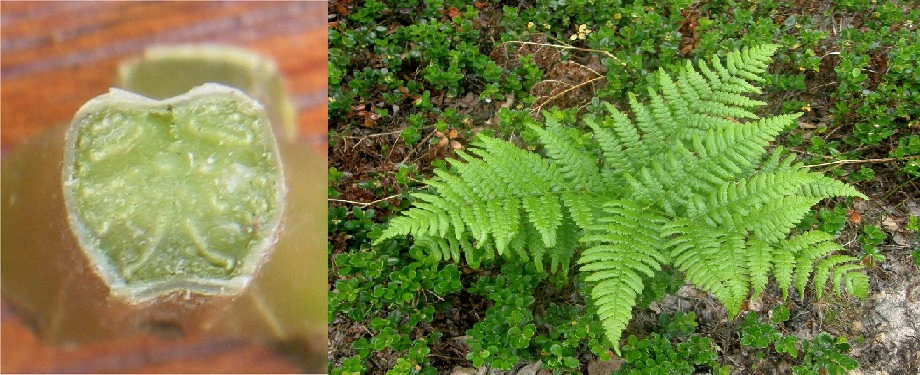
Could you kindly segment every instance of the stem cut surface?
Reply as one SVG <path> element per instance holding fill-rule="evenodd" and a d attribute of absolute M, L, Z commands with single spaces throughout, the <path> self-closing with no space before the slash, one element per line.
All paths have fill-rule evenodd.
<path fill-rule="evenodd" d="M 221 85 L 211 84 L 198 87 L 183 95 L 160 101 L 117 90 L 93 99 L 78 112 L 69 135 L 64 172 L 64 190 L 73 229 L 84 250 L 115 293 L 134 299 L 144 299 L 179 290 L 208 294 L 228 294 L 237 292 L 246 285 L 275 238 L 284 195 L 283 180 L 278 152 L 263 107 L 238 91 Z"/>

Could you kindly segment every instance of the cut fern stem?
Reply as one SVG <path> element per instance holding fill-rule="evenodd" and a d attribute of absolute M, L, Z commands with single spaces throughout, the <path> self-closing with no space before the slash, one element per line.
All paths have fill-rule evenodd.
<path fill-rule="evenodd" d="M 760 118 L 753 111 L 766 103 L 747 97 L 761 91 L 750 82 L 760 82 L 778 45 L 760 45 L 729 53 L 724 61 L 714 58 L 695 67 L 689 61 L 675 79 L 660 70 L 647 102 L 640 102 L 636 95 L 629 95 L 630 116 L 608 104 L 609 116 L 582 119 L 592 131 L 590 145 L 575 144 L 554 112 L 545 113 L 545 126 L 531 126 L 543 147 L 541 153 L 524 150 L 508 142 L 482 135 L 468 152 L 459 151 L 460 160 L 449 160 L 454 171 L 438 170 L 427 183 L 436 193 L 416 193 L 414 207 L 393 218 L 376 243 L 399 236 L 410 235 L 436 259 L 466 260 L 473 267 L 498 256 L 536 264 L 540 269 L 548 260 L 550 272 L 566 272 L 574 259 L 592 286 L 591 295 L 610 341 L 618 342 L 645 287 L 643 279 L 669 265 L 681 271 L 689 282 L 713 294 L 735 317 L 745 300 L 762 294 L 771 276 L 786 295 L 793 285 L 802 293 L 813 273 L 817 295 L 821 295 L 829 278 L 838 294 L 844 287 L 851 295 L 866 296 L 869 282 L 856 258 L 837 254 L 843 248 L 831 236 L 817 230 L 793 234 L 793 229 L 817 202 L 829 197 L 866 197 L 853 187 L 819 173 L 812 172 L 779 147 L 768 153 L 767 147 L 783 129 L 793 126 L 800 113 Z"/>

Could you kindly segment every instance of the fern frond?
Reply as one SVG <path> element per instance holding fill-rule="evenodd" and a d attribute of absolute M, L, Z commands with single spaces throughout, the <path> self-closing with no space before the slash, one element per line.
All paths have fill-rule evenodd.
<path fill-rule="evenodd" d="M 777 255 L 783 254 L 782 262 L 774 260 L 775 274 L 780 288 L 783 292 L 783 297 L 786 299 L 792 280 L 794 266 L 795 286 L 801 296 L 803 294 L 807 282 L 812 273 L 815 261 L 837 250 L 842 250 L 841 246 L 835 243 L 832 236 L 822 231 L 809 231 L 788 239 L 784 239 L 777 244 Z"/>
<path fill-rule="evenodd" d="M 659 123 L 656 118 L 654 108 L 647 106 L 639 101 L 636 95 L 629 93 L 628 102 L 635 118 L 635 126 L 641 133 L 641 143 L 634 144 L 640 149 L 639 155 L 656 155 L 663 151 L 668 132 L 675 124 L 672 122 Z"/>
<path fill-rule="evenodd" d="M 766 287 L 772 266 L 773 261 L 774 249 L 771 245 L 763 241 L 756 240 L 748 241 L 747 248 L 747 269 L 749 276 L 752 292 L 751 299 L 756 300 Z"/>
<path fill-rule="evenodd" d="M 819 261 L 815 269 L 815 274 L 813 280 L 816 296 L 820 300 L 827 285 L 828 280 L 831 271 L 837 269 L 839 265 L 844 265 L 847 270 L 851 270 L 851 266 L 846 264 L 858 261 L 858 259 L 852 256 L 844 255 L 833 255 Z M 839 291 L 840 283 L 839 284 L 840 279 L 835 276 L 835 281 L 832 285 L 836 285 Z"/>
<path fill-rule="evenodd" d="M 562 214 L 561 205 L 556 196 L 550 195 L 542 195 L 540 196 L 525 196 L 523 199 L 523 208 L 527 211 L 530 221 L 542 237 L 543 244 L 547 247 L 552 247 L 556 245 L 556 228 L 562 223 Z"/>
<path fill-rule="evenodd" d="M 599 217 L 602 212 L 597 204 L 600 197 L 592 194 L 581 194 L 573 192 L 562 192 L 561 198 L 568 212 L 568 216 L 572 219 L 575 225 L 579 228 L 586 228 L 591 224 L 594 217 Z"/>
<path fill-rule="evenodd" d="M 589 154 L 578 148 L 565 136 L 563 127 L 557 119 L 551 114 L 545 114 L 545 128 L 534 125 L 529 126 L 531 130 L 538 134 L 541 142 L 546 150 L 546 154 L 553 163 L 559 167 L 570 188 L 577 190 L 595 191 L 600 188 L 603 184 L 596 159 Z"/>
<path fill-rule="evenodd" d="M 461 259 L 460 252 L 461 242 L 451 237 L 443 238 L 427 236 L 423 236 L 415 238 L 415 245 L 425 249 L 429 250 L 427 255 L 434 261 L 447 260 L 451 260 L 459 262 Z M 467 258 L 474 257 L 476 256 L 469 253 L 466 253 Z"/>
<path fill-rule="evenodd" d="M 844 285 L 848 293 L 859 298 L 863 298 L 867 297 L 869 288 L 869 280 L 867 275 L 862 272 L 848 272 L 844 279 Z"/>
<path fill-rule="evenodd" d="M 538 130 L 548 153 L 554 156 L 548 160 L 506 142 L 482 135 L 468 152 L 458 152 L 461 161 L 449 160 L 455 171 L 435 170 L 436 177 L 427 182 L 438 194 L 415 193 L 416 205 L 392 220 L 377 242 L 400 235 L 411 235 L 422 241 L 432 255 L 444 259 L 454 255 L 453 249 L 458 248 L 472 264 L 493 257 L 492 250 L 502 256 L 511 255 L 541 263 L 547 255 L 551 269 L 567 268 L 580 230 L 589 223 L 593 204 L 589 205 L 586 200 L 597 190 L 603 189 L 596 160 L 573 147 L 564 136 L 562 126 L 557 122 L 551 130 Z M 450 236 L 454 241 L 438 242 L 428 238 Z M 561 240 L 570 246 L 565 249 L 558 248 Z"/>
<path fill-rule="evenodd" d="M 579 242 L 583 234 L 581 228 L 576 225 L 574 221 L 567 216 L 560 227 L 559 234 L 556 246 L 548 249 L 550 263 L 548 268 L 549 272 L 560 272 L 562 276 L 567 276 L 572 260 L 576 253 L 576 249 L 580 249 Z"/>
<path fill-rule="evenodd" d="M 617 173 L 624 172 L 633 173 L 644 165 L 651 155 L 643 146 L 643 141 L 636 126 L 631 122 L 627 116 L 607 102 L 606 107 L 611 116 L 604 119 L 604 128 L 590 122 L 585 122 L 595 131 L 595 135 L 604 154 L 605 168 L 614 169 Z M 605 130 L 610 127 L 611 133 Z"/>
<path fill-rule="evenodd" d="M 749 288 L 749 273 L 747 265 L 744 236 L 740 233 L 728 231 L 728 230 L 685 219 L 679 219 L 665 224 L 662 228 L 662 235 L 670 239 L 665 245 L 670 251 L 674 266 L 686 274 L 686 279 L 701 288 L 712 292 L 715 297 L 728 308 L 730 315 L 734 316 L 747 296 Z"/>
<path fill-rule="evenodd" d="M 653 127 L 655 132 L 661 134 L 661 141 L 648 142 L 648 145 L 655 145 L 661 147 L 665 147 L 670 143 L 669 140 L 677 136 L 680 132 L 674 132 L 675 125 L 679 123 L 671 108 L 671 102 L 667 101 L 653 88 L 648 88 L 649 100 L 649 108 L 651 116 L 651 126 L 647 125 L 646 128 Z M 673 83 L 668 75 L 662 70 L 656 75 L 660 78 L 658 82 L 669 82 Z M 675 105 L 680 105 L 680 97 L 676 93 L 676 88 L 666 86 L 661 89 L 672 89 L 671 95 L 676 97 L 678 101 Z M 643 105 L 634 100 L 629 104 L 643 107 Z M 639 126 L 646 132 L 647 137 L 651 132 L 642 127 L 642 121 Z M 659 152 L 653 152 L 654 155 Z"/>
<path fill-rule="evenodd" d="M 717 59 L 712 60 L 712 69 L 704 62 L 700 62 L 699 70 L 702 74 L 691 74 L 692 67 L 688 67 L 684 72 L 688 82 L 693 82 L 687 87 L 696 89 L 700 112 L 711 116 L 720 117 L 742 118 L 757 119 L 756 115 L 747 109 L 765 104 L 763 102 L 750 99 L 742 94 L 760 93 L 759 89 L 747 81 L 761 81 L 760 75 L 766 71 L 767 64 L 771 61 L 772 55 L 778 47 L 777 45 L 764 45 L 757 47 L 749 48 L 729 53 L 725 66 Z M 701 77 L 705 80 L 705 85 L 700 81 Z"/>
<path fill-rule="evenodd" d="M 608 337 L 618 338 L 632 316 L 631 311 L 643 289 L 642 275 L 651 276 L 670 260 L 661 246 L 663 242 L 655 225 L 665 223 L 665 219 L 629 201 L 613 200 L 604 204 L 603 209 L 607 215 L 598 219 L 596 224 L 589 227 L 580 241 L 588 245 L 579 259 L 580 271 L 588 273 L 586 281 L 594 283 L 591 294 Z M 615 346 L 616 350 L 619 354 L 619 347 Z"/>
<path fill-rule="evenodd" d="M 791 229 L 813 205 L 822 199 L 837 195 L 864 196 L 853 189 L 840 189 L 838 185 L 826 182 L 829 178 L 819 174 L 797 169 L 755 174 L 748 179 L 724 184 L 704 197 L 696 198 L 690 202 L 688 217 L 701 219 L 713 225 L 727 225 L 753 231 L 757 237 L 770 243 L 774 243 L 786 237 Z M 829 188 L 813 188 L 814 185 L 821 186 L 829 186 Z M 836 193 L 821 196 L 820 193 Z"/>
<path fill-rule="evenodd" d="M 667 118 L 659 118 L 659 121 L 669 121 L 663 123 L 674 122 L 685 114 L 695 112 L 691 110 L 692 105 L 697 103 L 692 101 L 694 97 L 685 98 L 682 91 L 678 87 L 677 83 L 673 81 L 669 75 L 665 73 L 664 68 L 660 68 L 657 75 L 658 81 L 658 87 L 660 88 L 664 101 L 667 105 L 667 108 L 661 108 L 662 112 L 666 111 Z M 651 104 L 655 105 L 654 99 Z"/>
<path fill-rule="evenodd" d="M 812 230 L 789 238 L 790 232 L 814 204 L 825 198 L 841 196 L 866 198 L 853 187 L 804 168 L 780 147 L 767 154 L 767 146 L 801 114 L 757 118 L 754 109 L 765 104 L 746 96 L 761 91 L 749 82 L 759 81 L 778 46 L 766 45 L 729 53 L 726 59 L 685 66 L 675 80 L 660 70 L 645 102 L 630 94 L 628 102 L 634 120 L 607 103 L 608 116 L 583 120 L 593 132 L 593 144 L 584 144 L 586 137 L 574 137 L 553 113 L 546 114 L 544 126 L 528 125 L 541 143 L 543 155 L 518 148 L 511 143 L 481 135 L 468 151 L 459 151 L 449 170 L 437 170 L 428 184 L 433 191 L 413 194 L 415 206 L 392 219 L 376 243 L 396 236 L 409 235 L 435 259 L 459 260 L 462 255 L 472 267 L 497 256 L 511 257 L 565 274 L 574 256 L 583 248 L 577 263 L 591 285 L 591 295 L 608 337 L 617 342 L 644 287 L 643 280 L 669 264 L 684 273 L 686 280 L 713 294 L 735 316 L 748 296 L 757 299 L 773 276 L 785 297 L 793 285 L 802 296 L 810 277 L 819 298 L 829 282 L 837 293 L 867 294 L 868 280 L 854 257 L 839 254 L 842 249 L 829 234 Z"/>
<path fill-rule="evenodd" d="M 853 273 L 859 273 L 857 272 L 852 272 L 865 268 L 862 265 L 854 263 L 850 263 L 833 268 L 833 281 L 831 287 L 835 292 L 837 296 L 840 296 L 843 289 L 843 285 L 841 282 L 844 276 Z M 850 292 L 852 293 L 852 289 Z"/>
<path fill-rule="evenodd" d="M 761 82 L 764 79 L 759 76 L 767 69 L 769 64 L 772 60 L 772 56 L 779 46 L 774 44 L 765 44 L 762 45 L 743 49 L 739 51 L 732 51 L 727 54 L 726 64 L 729 72 L 734 76 L 739 76 L 749 81 Z"/>
<path fill-rule="evenodd" d="M 759 89 L 747 81 L 762 81 L 759 75 L 766 71 L 773 54 L 779 46 L 775 44 L 766 44 L 744 49 L 727 53 L 726 67 L 717 59 L 712 60 L 714 72 L 707 67 L 705 63 L 700 63 L 700 69 L 708 79 L 711 86 L 717 90 L 742 94 L 747 93 L 760 93 Z"/>
<path fill-rule="evenodd" d="M 817 176 L 811 183 L 800 187 L 799 193 L 805 196 L 821 199 L 829 197 L 837 196 L 858 197 L 864 199 L 868 199 L 866 196 L 858 191 L 853 187 L 837 180 L 815 173 L 811 174 Z"/>
<path fill-rule="evenodd" d="M 763 119 L 753 124 L 735 124 L 725 127 L 708 130 L 705 138 L 694 136 L 691 140 L 692 147 L 688 149 L 681 143 L 674 143 L 669 152 L 652 162 L 649 173 L 639 174 L 639 180 L 647 190 L 652 192 L 652 199 L 662 203 L 669 212 L 681 211 L 696 198 L 714 190 L 715 188 L 748 176 L 753 173 L 764 152 L 765 147 L 784 127 L 793 122 L 797 115 L 787 115 Z M 696 207 L 689 207 L 691 214 Z"/>
<path fill-rule="evenodd" d="M 521 202 L 519 198 L 511 196 L 502 201 L 496 200 L 488 201 L 487 208 L 491 232 L 493 236 L 498 254 L 502 255 L 513 237 L 519 231 L 519 223 Z"/>
<path fill-rule="evenodd" d="M 691 129 L 697 129 L 704 130 L 722 127 L 730 125 L 736 122 L 719 115 L 724 112 L 718 109 L 725 105 L 706 103 L 715 95 L 713 86 L 711 86 L 709 80 L 697 71 L 689 61 L 679 74 L 678 87 L 682 95 L 689 104 L 689 111 L 684 114 L 686 118 L 687 124 Z M 727 95 L 726 92 L 721 95 Z"/>
<path fill-rule="evenodd" d="M 602 152 L 604 167 L 604 176 L 607 181 L 613 182 L 617 181 L 622 173 L 632 171 L 633 165 L 624 148 L 624 142 L 619 139 L 620 137 L 611 130 L 595 122 L 593 118 L 585 118 L 585 124 L 592 129 L 594 138 Z M 638 141 L 638 133 L 635 136 Z"/>
<path fill-rule="evenodd" d="M 485 249 L 494 249 L 503 255 L 523 224 L 523 210 L 528 210 L 530 223 L 538 226 L 544 235 L 544 244 L 555 243 L 554 229 L 561 223 L 561 208 L 554 192 L 565 186 L 559 167 L 536 155 L 499 140 L 484 136 L 479 138 L 476 148 L 458 154 L 464 162 L 450 161 L 456 172 L 435 170 L 436 177 L 427 182 L 438 194 L 415 193 L 418 202 L 401 216 L 393 218 L 378 241 L 402 235 L 411 235 L 418 238 L 441 237 L 450 234 L 464 252 L 470 250 L 469 246 Z M 442 245 L 429 241 L 432 246 L 432 254 L 446 255 Z M 488 260 L 488 254 L 473 253 L 467 255 Z"/>
<path fill-rule="evenodd" d="M 768 154 L 766 158 L 761 164 L 759 168 L 760 172 L 767 173 L 782 170 L 787 170 L 792 169 L 792 166 L 795 162 L 795 156 L 787 152 L 782 146 L 778 146 L 773 151 Z"/>
<path fill-rule="evenodd" d="M 783 115 L 763 118 L 753 123 L 732 123 L 726 126 L 709 130 L 704 139 L 694 139 L 694 151 L 699 153 L 703 159 L 712 158 L 721 167 L 729 170 L 733 169 L 740 173 L 760 161 L 763 156 L 766 146 L 771 142 L 785 129 L 794 124 L 801 113 Z"/>
<path fill-rule="evenodd" d="M 818 203 L 819 199 L 796 196 L 783 196 L 747 211 L 747 216 L 739 223 L 739 227 L 752 232 L 752 237 L 770 243 L 775 243 L 787 237 L 792 229 L 796 226 L 809 211 L 810 207 Z"/>

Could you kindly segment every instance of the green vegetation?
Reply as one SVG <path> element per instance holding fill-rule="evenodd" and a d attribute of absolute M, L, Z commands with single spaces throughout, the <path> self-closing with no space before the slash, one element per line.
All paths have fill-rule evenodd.
<path fill-rule="evenodd" d="M 719 365 L 717 361 L 717 352 L 718 348 L 709 338 L 703 337 L 695 333 L 697 326 L 694 313 L 683 314 L 679 312 L 674 314 L 663 314 L 659 316 L 660 331 L 651 333 L 648 337 L 639 340 L 635 335 L 630 335 L 623 349 L 623 354 L 626 364 L 612 374 L 695 374 L 698 367 L 708 367 L 713 374 L 727 373 L 728 369 Z"/>
<path fill-rule="evenodd" d="M 800 5 L 784 1 L 587 1 L 536 1 L 525 6 L 494 2 L 390 0 L 330 3 L 330 174 L 330 325 L 351 330 L 332 350 L 330 370 L 337 373 L 433 373 L 438 369 L 486 364 L 500 369 L 538 360 L 558 373 L 586 371 L 586 358 L 608 359 L 614 347 L 603 334 L 597 306 L 589 299 L 592 284 L 573 265 L 555 264 L 556 274 L 498 257 L 480 260 L 477 268 L 449 248 L 436 259 L 425 243 L 398 237 L 373 245 L 392 216 L 421 201 L 410 194 L 434 190 L 424 182 L 437 169 L 456 170 L 446 159 L 485 136 L 510 141 L 523 150 L 543 152 L 540 140 L 544 111 L 564 128 L 561 139 L 588 150 L 595 141 L 583 119 L 610 117 L 605 101 L 624 111 L 630 107 L 627 92 L 637 93 L 636 102 L 649 103 L 648 89 L 660 84 L 658 70 L 677 78 L 688 62 L 764 43 L 777 44 L 773 65 L 762 75 L 764 93 L 753 98 L 768 103 L 755 114 L 804 113 L 775 139 L 810 171 L 828 173 L 855 186 L 878 203 L 904 210 L 903 202 L 918 194 L 915 180 L 920 177 L 920 79 L 913 63 L 920 54 L 916 28 L 920 9 L 910 1 L 877 2 L 825 0 Z M 862 225 L 851 217 L 859 202 L 840 198 L 817 207 L 795 226 L 794 233 L 817 231 L 854 239 L 840 255 L 880 262 L 876 255 L 893 257 L 886 246 L 884 255 L 864 229 L 882 218 L 864 216 Z M 636 299 L 633 314 L 692 280 L 680 268 L 666 267 L 649 275 L 640 273 L 643 289 Z M 649 337 L 649 331 L 630 324 L 623 336 Z M 793 294 L 809 305 L 820 291 Z M 787 342 L 767 355 L 790 355 Z M 545 255 L 545 267 L 554 266 L 550 254 Z M 763 298 L 778 292 L 767 287 Z M 822 277 L 834 282 L 832 271 Z M 672 346 L 686 342 L 672 338 Z M 801 355 L 804 341 L 795 347 Z"/>
<path fill-rule="evenodd" d="M 863 264 L 873 265 L 886 259 L 886 257 L 882 254 L 878 248 L 885 240 L 887 236 L 879 227 L 872 225 L 865 225 L 863 228 L 863 235 L 858 238 L 862 246 L 863 252 L 861 258 Z"/>
<path fill-rule="evenodd" d="M 819 230 L 788 236 L 810 207 L 825 198 L 835 196 L 866 197 L 849 186 L 808 170 L 785 156 L 781 148 L 768 155 L 764 147 L 799 115 L 760 118 L 748 111 L 764 103 L 751 100 L 741 94 L 759 91 L 748 82 L 764 72 L 776 45 L 766 45 L 732 52 L 724 65 L 717 59 L 681 71 L 676 82 L 663 72 L 658 75 L 659 83 L 649 90 L 650 103 L 641 103 L 630 93 L 630 105 L 635 121 L 608 104 L 609 116 L 583 119 L 593 132 L 573 135 L 558 115 L 544 113 L 546 127 L 532 126 L 547 157 L 483 135 L 469 152 L 458 152 L 464 163 L 450 159 L 452 171 L 435 170 L 436 178 L 424 181 L 438 193 L 414 193 L 414 207 L 393 219 L 375 243 L 408 234 L 436 260 L 464 261 L 473 267 L 498 256 L 535 265 L 541 272 L 549 261 L 548 271 L 565 274 L 579 250 L 584 249 L 576 260 L 592 285 L 591 295 L 614 349 L 619 353 L 618 340 L 644 287 L 642 277 L 651 277 L 664 266 L 677 267 L 693 284 L 714 294 L 728 309 L 730 317 L 737 314 L 750 293 L 755 300 L 763 291 L 770 275 L 776 279 L 785 296 L 793 281 L 801 295 L 813 270 L 819 296 L 831 271 L 834 276 L 833 286 L 839 293 L 842 279 L 849 293 L 865 297 L 869 281 L 851 256 L 831 254 L 843 248 Z M 740 122 L 730 117 L 747 118 L 751 122 Z"/>
<path fill-rule="evenodd" d="M 773 312 L 772 320 L 766 323 L 761 321 L 757 313 L 749 313 L 741 325 L 741 344 L 754 349 L 764 349 L 756 354 L 761 358 L 765 357 L 767 351 L 772 343 L 775 352 L 791 358 L 795 364 L 792 369 L 794 374 L 799 375 L 810 374 L 846 374 L 848 370 L 857 368 L 856 360 L 846 355 L 850 347 L 845 337 L 835 337 L 825 332 L 820 332 L 813 340 L 801 340 L 794 336 L 783 335 L 778 329 L 777 325 L 789 320 L 789 310 L 781 304 Z"/>
<path fill-rule="evenodd" d="M 708 338 L 696 333 L 697 325 L 694 314 L 677 312 L 673 314 L 660 314 L 658 330 L 641 339 L 631 335 L 623 349 L 623 357 L 626 362 L 615 374 L 692 374 L 697 373 L 726 374 L 731 373 L 732 368 L 717 362 L 719 348 Z M 846 354 L 850 349 L 845 337 L 836 337 L 821 331 L 814 339 L 806 340 L 781 333 L 778 326 L 789 319 L 790 312 L 783 304 L 772 310 L 772 319 L 764 323 L 756 312 L 749 313 L 738 328 L 741 333 L 740 344 L 753 353 L 758 360 L 752 367 L 759 367 L 766 357 L 779 357 L 793 364 L 792 373 L 797 375 L 824 374 L 834 374 L 841 375 L 857 367 L 857 362 Z"/>

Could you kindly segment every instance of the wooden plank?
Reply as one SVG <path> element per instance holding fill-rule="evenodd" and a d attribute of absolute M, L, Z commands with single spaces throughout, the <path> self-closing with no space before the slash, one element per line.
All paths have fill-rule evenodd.
<path fill-rule="evenodd" d="M 311 143 L 319 142 L 324 155 L 326 124 L 324 118 L 303 113 L 325 113 L 327 100 L 314 100 L 326 97 L 327 56 L 326 51 L 326 4 L 321 2 L 238 2 L 90 3 L 38 3 L 34 5 L 2 2 L 0 11 L 3 15 L 0 69 L 3 79 L 0 114 L 3 130 L 0 144 L 7 147 L 48 127 L 67 122 L 83 102 L 107 90 L 112 84 L 117 65 L 123 59 L 138 54 L 147 46 L 158 43 L 182 43 L 201 42 L 234 44 L 254 50 L 275 59 L 298 108 L 301 135 Z"/>

